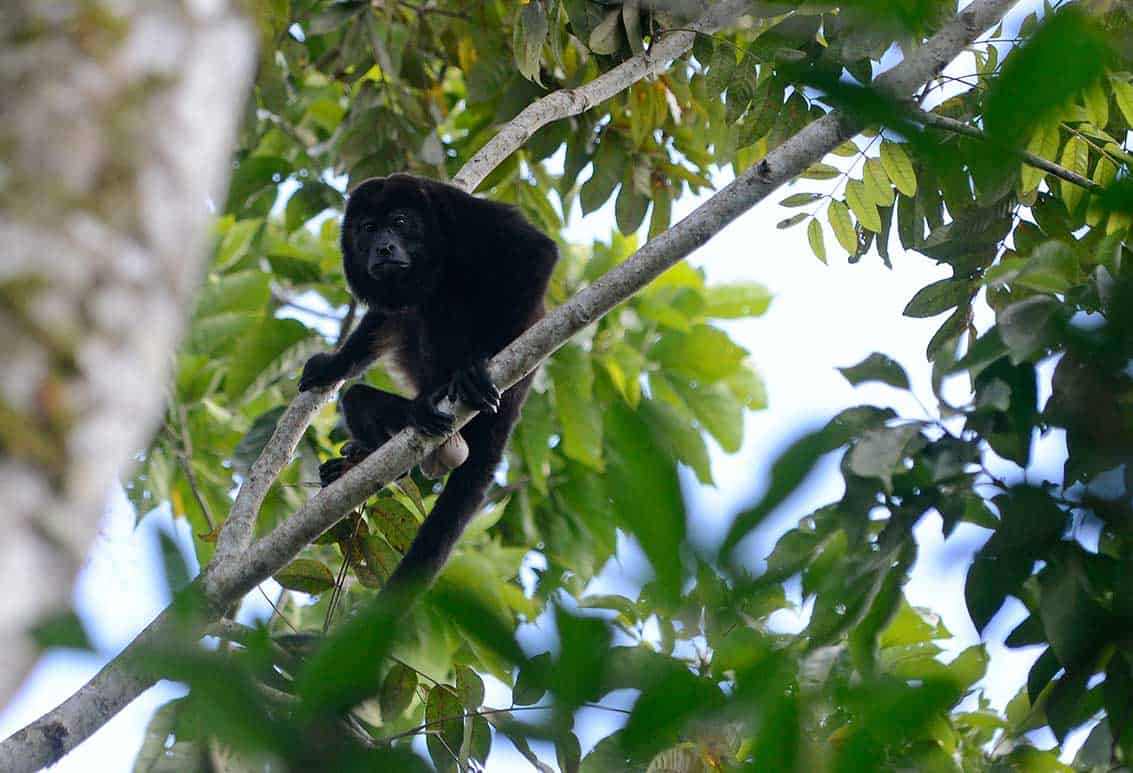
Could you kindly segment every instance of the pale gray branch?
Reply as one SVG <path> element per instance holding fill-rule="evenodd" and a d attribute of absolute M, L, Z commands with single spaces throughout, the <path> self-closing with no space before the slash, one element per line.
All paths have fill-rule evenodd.
<path fill-rule="evenodd" d="M 490 365 L 493 378 L 500 387 L 513 385 L 577 332 L 612 309 L 664 271 L 707 242 L 716 233 L 797 174 L 861 130 L 860 120 L 835 111 L 807 126 L 685 218 L 539 322 L 497 356 Z M 408 470 L 437 444 L 405 430 L 332 485 L 314 494 L 297 512 L 234 559 L 210 564 L 196 582 L 214 616 L 283 566 L 303 548 L 384 484 Z M 117 711 L 151 682 L 127 675 L 119 657 L 64 704 L 0 745 L 0 767 L 7 770 L 30 770 L 56 760 Z M 906 96 L 935 74 L 1009 10 L 1015 0 L 975 0 L 934 37 L 877 80 L 879 86 L 895 96 Z M 286 413 L 296 423 L 280 437 L 278 452 L 286 458 L 306 423 L 326 395 L 301 397 Z M 167 612 L 123 653 L 135 652 L 163 628 Z M 453 406 L 443 406 L 457 414 L 458 424 L 466 423 L 473 413 Z M 469 171 L 462 179 L 467 186 L 483 178 L 483 173 Z M 199 635 L 209 621 L 202 618 L 195 633 Z"/>
<path fill-rule="evenodd" d="M 752 4 L 752 0 L 721 0 L 712 4 L 707 13 L 687 29 L 662 36 L 648 51 L 628 59 L 579 88 L 558 90 L 529 105 L 514 118 L 466 163 L 453 179 L 453 184 L 471 192 L 480 184 L 487 175 L 528 140 L 540 128 L 554 121 L 578 114 L 620 93 L 642 79 L 664 71 L 672 61 L 692 47 L 698 34 L 710 34 L 732 23 Z"/>

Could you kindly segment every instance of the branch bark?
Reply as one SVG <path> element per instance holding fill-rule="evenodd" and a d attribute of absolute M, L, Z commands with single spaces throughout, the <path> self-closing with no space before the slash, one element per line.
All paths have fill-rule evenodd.
<path fill-rule="evenodd" d="M 26 630 L 66 602 L 76 574 L 96 532 L 110 486 L 137 448 L 146 445 L 161 417 L 170 354 L 182 330 L 185 308 L 199 280 L 209 217 L 207 201 L 222 199 L 236 125 L 251 76 L 255 44 L 253 30 L 227 0 L 205 4 L 184 0 L 126 1 L 98 14 L 81 4 L 14 0 L 5 6 L 0 31 L 0 146 L 5 148 L 0 196 L 0 239 L 5 251 L 0 292 L 0 320 L 4 373 L 0 381 L 0 487 L 6 494 L 0 513 L 0 587 L 22 589 L 0 599 L 0 703 L 6 700 L 38 654 Z"/>
<path fill-rule="evenodd" d="M 513 385 L 569 339 L 706 242 L 722 228 L 863 128 L 860 119 L 834 111 L 803 129 L 688 216 L 543 319 L 500 353 L 490 364 L 491 376 L 500 387 Z M 206 603 L 194 630 L 199 634 L 222 610 L 286 564 L 295 554 L 381 487 L 409 469 L 438 444 L 407 429 L 329 487 L 313 495 L 296 513 L 254 544 L 249 544 L 255 513 L 270 481 L 256 483 L 243 506 L 250 515 L 239 525 L 245 536 L 232 527 L 228 538 L 246 546 L 226 561 L 214 560 L 193 584 Z M 102 704 L 102 691 L 126 695 L 116 677 L 129 673 L 124 663 L 146 643 L 140 639 L 156 636 L 171 626 L 169 609 L 137 641 L 67 702 L 0 745 L 0 768 L 25 771 L 52 762 L 84 738 L 67 723 L 83 715 L 86 732 L 110 718 L 126 701 Z M 894 96 L 905 97 L 935 74 L 1009 10 L 1015 0 L 975 0 L 936 35 L 876 81 L 877 87 Z M 334 390 L 320 395 L 304 393 L 291 404 L 266 451 L 285 463 L 311 416 Z M 463 426 L 474 413 L 456 406 L 445 405 Z M 465 185 L 476 184 L 486 172 L 471 171 L 462 177 Z M 497 162 L 511 152 L 505 142 L 492 152 Z M 50 744 L 60 727 L 65 731 L 65 744 Z M 521 131 L 508 135 L 518 144 L 528 135 Z M 423 587 L 433 578 L 419 578 Z M 272 468 L 266 461 L 262 468 L 266 472 Z"/>

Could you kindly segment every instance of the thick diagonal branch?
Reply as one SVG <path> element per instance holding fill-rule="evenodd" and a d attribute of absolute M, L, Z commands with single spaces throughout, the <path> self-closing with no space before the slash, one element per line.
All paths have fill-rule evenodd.
<path fill-rule="evenodd" d="M 835 111 L 807 126 L 669 230 L 647 243 L 641 250 L 554 311 L 501 352 L 490 365 L 492 376 L 500 387 L 514 384 L 585 326 L 593 322 L 702 245 L 724 227 L 863 128 L 860 119 Z M 309 543 L 382 486 L 415 465 L 436 443 L 405 430 L 328 488 L 317 493 L 289 519 L 241 553 L 238 561 L 212 562 L 194 584 L 207 602 L 196 624 L 198 633 L 228 605 L 281 568 Z M 165 630 L 175 630 L 168 610 L 134 643 L 70 699 L 32 725 L 0 744 L 0 769 L 29 770 L 54 762 L 152 682 L 130 674 L 129 658 Z M 896 67 L 879 77 L 876 86 L 895 97 L 904 97 L 932 77 L 1010 9 L 1015 0 L 975 0 L 950 23 Z M 473 413 L 456 408 L 458 423 L 467 423 Z M 303 409 L 313 411 L 316 397 L 299 398 L 308 402 Z"/>

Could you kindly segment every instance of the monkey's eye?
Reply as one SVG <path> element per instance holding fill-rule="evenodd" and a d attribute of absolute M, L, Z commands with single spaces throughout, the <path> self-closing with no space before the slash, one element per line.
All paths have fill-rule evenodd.
<path fill-rule="evenodd" d="M 407 218 L 403 215 L 395 215 L 392 220 L 392 224 L 396 227 L 400 228 L 405 226 L 408 222 Z"/>
<path fill-rule="evenodd" d="M 377 231 L 377 224 L 372 222 L 365 222 L 362 227 L 365 232 L 369 232 L 371 233 Z"/>

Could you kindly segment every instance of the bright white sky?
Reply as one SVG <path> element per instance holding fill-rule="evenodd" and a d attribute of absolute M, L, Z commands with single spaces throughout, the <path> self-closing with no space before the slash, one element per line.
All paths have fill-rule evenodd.
<path fill-rule="evenodd" d="M 934 406 L 923 348 L 943 318 L 916 320 L 900 316 L 905 304 L 919 288 L 950 273 L 922 256 L 894 251 L 892 272 L 871 255 L 851 267 L 826 232 L 831 265 L 823 265 L 809 253 L 803 226 L 780 232 L 774 224 L 790 213 L 775 204 L 789 192 L 784 190 L 728 227 L 691 258 L 713 282 L 742 280 L 763 282 L 776 298 L 762 319 L 728 324 L 729 332 L 750 351 L 768 386 L 770 409 L 747 416 L 743 449 L 729 457 L 713 447 L 712 460 L 717 489 L 699 487 L 690 473 L 682 476 L 693 515 L 691 530 L 697 542 L 711 544 L 719 540 L 731 517 L 765 487 L 770 462 L 802 429 L 824 421 L 844 407 L 865 403 L 892 406 L 901 416 L 924 417 L 924 409 L 908 395 L 878 384 L 852 388 L 834 368 L 854 364 L 875 350 L 902 362 L 923 405 Z M 43 658 L 16 699 L 0 713 L 0 737 L 6 736 L 64 700 L 139 632 L 169 600 L 162 583 L 156 531 L 173 529 L 167 510 L 154 511 L 135 531 L 133 513 L 120 492 L 115 492 L 99 537 L 75 590 L 75 600 L 98 654 L 52 653 Z M 955 637 L 947 648 L 953 654 L 978 641 L 963 604 L 963 579 L 972 553 L 988 535 L 983 529 L 962 525 L 947 542 L 942 540 L 939 517 L 929 515 L 918 526 L 921 553 L 906 590 L 911 603 L 935 610 Z M 141 697 L 52 770 L 61 771 L 130 771 L 147 723 L 157 707 L 184 690 L 164 682 Z M 1022 617 L 1020 604 L 1011 600 L 989 628 L 990 675 L 983 686 L 995 706 L 1002 707 L 1022 684 L 1038 650 L 1008 651 L 1000 641 Z M 753 561 L 764 558 L 778 535 L 815 508 L 841 497 L 836 458 L 827 460 L 800 491 L 781 508 L 746 546 Z M 579 242 L 608 237 L 613 221 L 612 204 L 567 229 L 566 238 Z M 641 568 L 630 547 L 621 563 L 608 567 L 601 584 L 611 589 L 635 587 Z M 584 750 L 611 729 L 611 713 L 586 711 L 578 724 Z M 532 769 L 505 743 L 497 743 L 489 766 L 492 771 Z M 1040 443 L 1040 469 L 1058 471 L 1065 449 L 1057 435 Z M 506 705 L 507 695 L 501 685 L 489 685 L 489 704 Z M 527 630 L 524 645 L 535 645 L 550 632 Z M 824 191 L 830 183 L 805 181 L 794 189 Z M 688 199 L 675 205 L 675 217 L 684 216 L 697 202 Z M 547 746 L 535 746 L 545 760 L 554 765 L 554 752 Z M 799 618 L 782 617 L 783 626 L 801 626 L 806 610 Z M 183 545 L 189 545 L 186 526 L 176 527 Z M 1054 743 L 1048 733 L 1037 738 L 1044 747 Z M 971 65 L 956 64 L 956 73 L 970 72 Z M 630 706 L 632 694 L 614 703 Z"/>

